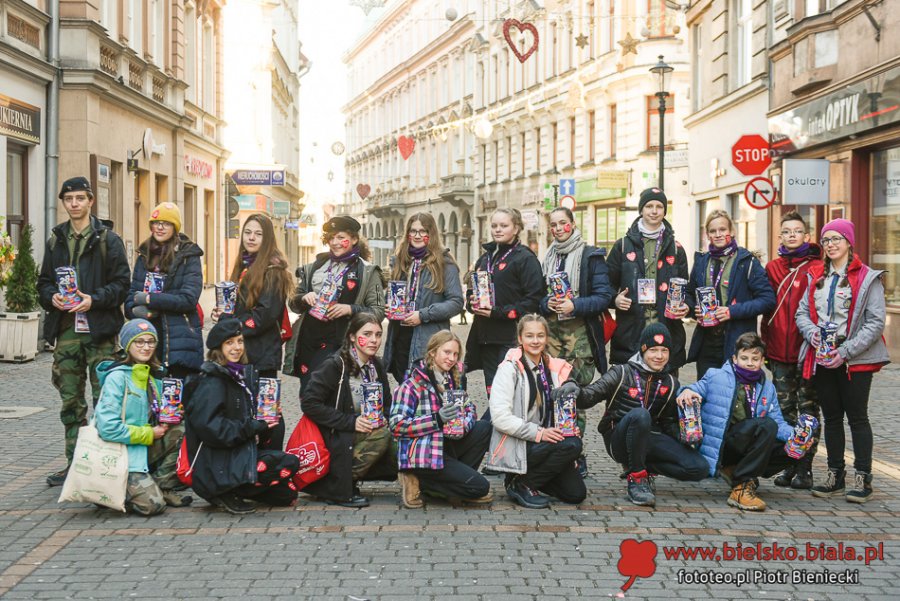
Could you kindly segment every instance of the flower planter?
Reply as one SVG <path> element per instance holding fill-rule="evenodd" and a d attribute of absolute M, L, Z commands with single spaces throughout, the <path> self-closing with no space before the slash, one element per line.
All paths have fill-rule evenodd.
<path fill-rule="evenodd" d="M 38 352 L 38 331 L 40 319 L 40 311 L 26 313 L 0 313 L 0 361 L 15 362 L 21 362 L 33 360 Z"/>

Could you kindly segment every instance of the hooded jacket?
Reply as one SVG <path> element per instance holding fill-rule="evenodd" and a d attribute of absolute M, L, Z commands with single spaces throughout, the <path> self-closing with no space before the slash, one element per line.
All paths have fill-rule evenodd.
<path fill-rule="evenodd" d="M 613 297 L 626 288 L 632 303 L 627 311 L 615 309 L 617 328 L 610 342 L 609 362 L 613 364 L 625 364 L 639 349 L 640 334 L 647 325 L 644 315 L 644 306 L 638 303 L 638 279 L 645 277 L 643 237 L 638 227 L 640 216 L 633 223 L 624 237 L 615 242 L 609 253 L 607 260 L 610 281 L 613 288 Z M 675 239 L 673 227 L 663 219 L 664 232 L 657 260 L 656 285 L 656 309 L 659 322 L 665 324 L 672 336 L 672 352 L 670 365 L 677 369 L 685 363 L 686 335 L 682 320 L 665 318 L 664 314 L 670 278 L 688 279 L 688 265 L 685 251 Z"/>
<path fill-rule="evenodd" d="M 203 280 L 201 260 L 204 252 L 184 234 L 179 233 L 174 258 L 165 279 L 163 292 L 150 294 L 147 307 L 152 313 L 151 321 L 159 334 L 157 356 L 164 367 L 179 366 L 198 371 L 203 362 L 203 347 L 202 328 L 197 310 L 197 306 L 203 287 Z M 149 245 L 145 242 L 139 249 L 133 272 L 130 290 L 125 300 L 125 313 L 130 320 L 134 317 L 134 292 L 143 292 L 149 258 Z"/>
<path fill-rule="evenodd" d="M 244 288 L 242 284 L 236 303 L 234 317 L 241 320 L 246 352 L 249 362 L 259 371 L 278 370 L 282 364 L 282 348 L 281 329 L 287 299 L 282 294 L 276 270 L 283 268 L 277 265 L 268 265 L 263 282 L 263 288 L 258 297 L 254 307 L 246 307 L 244 300 Z"/>
<path fill-rule="evenodd" d="M 95 341 L 102 341 L 115 337 L 124 323 L 121 305 L 125 299 L 130 281 L 129 266 L 122 240 L 112 229 L 112 223 L 99 220 L 91 215 L 90 222 L 90 231 L 83 243 L 78 266 L 79 289 L 92 297 L 91 308 L 86 314 L 90 329 L 90 336 Z M 53 296 L 58 293 L 55 268 L 72 265 L 67 242 L 71 221 L 66 221 L 53 228 L 51 237 L 47 241 L 38 282 L 39 302 L 46 312 L 44 328 L 44 339 L 54 345 L 59 334 L 63 316 L 69 313 L 55 309 L 52 303 Z M 106 257 L 101 251 L 102 237 L 106 238 Z"/>

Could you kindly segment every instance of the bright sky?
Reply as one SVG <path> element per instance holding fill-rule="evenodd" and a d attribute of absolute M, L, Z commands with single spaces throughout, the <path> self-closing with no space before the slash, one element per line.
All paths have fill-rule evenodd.
<path fill-rule="evenodd" d="M 302 44 L 302 52 L 312 63 L 311 71 L 300 80 L 300 104 L 301 188 L 307 192 L 306 202 L 333 202 L 339 199 L 345 187 L 343 165 L 347 155 L 335 156 L 331 150 L 332 144 L 337 141 L 345 142 L 344 117 L 341 110 L 347 101 L 345 64 L 341 61 L 343 54 L 371 23 L 375 22 L 384 9 L 373 9 L 367 18 L 360 8 L 349 5 L 348 0 L 299 0 L 299 38 Z M 326 175 L 332 170 L 335 178 L 330 183 Z"/>

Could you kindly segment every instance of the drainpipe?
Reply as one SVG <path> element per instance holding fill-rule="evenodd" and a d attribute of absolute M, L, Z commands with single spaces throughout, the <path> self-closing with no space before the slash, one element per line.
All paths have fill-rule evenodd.
<path fill-rule="evenodd" d="M 45 239 L 49 235 L 56 223 L 57 215 L 57 201 L 56 197 L 58 172 L 59 148 L 59 92 L 61 73 L 59 69 L 59 41 L 60 31 L 59 0 L 49 0 L 48 7 L 50 18 L 48 48 L 48 60 L 54 70 L 53 78 L 47 89 L 46 138 L 45 181 Z"/>

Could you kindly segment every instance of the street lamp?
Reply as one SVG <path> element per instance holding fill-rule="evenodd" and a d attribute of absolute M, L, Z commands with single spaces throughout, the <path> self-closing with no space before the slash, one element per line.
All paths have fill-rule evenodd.
<path fill-rule="evenodd" d="M 666 106 L 666 99 L 669 94 L 667 90 L 669 86 L 671 74 L 674 68 L 665 63 L 663 59 L 663 55 L 659 55 L 659 62 L 649 70 L 658 77 L 658 91 L 655 93 L 659 100 L 659 144 L 658 187 L 664 190 L 664 125 Z"/>

